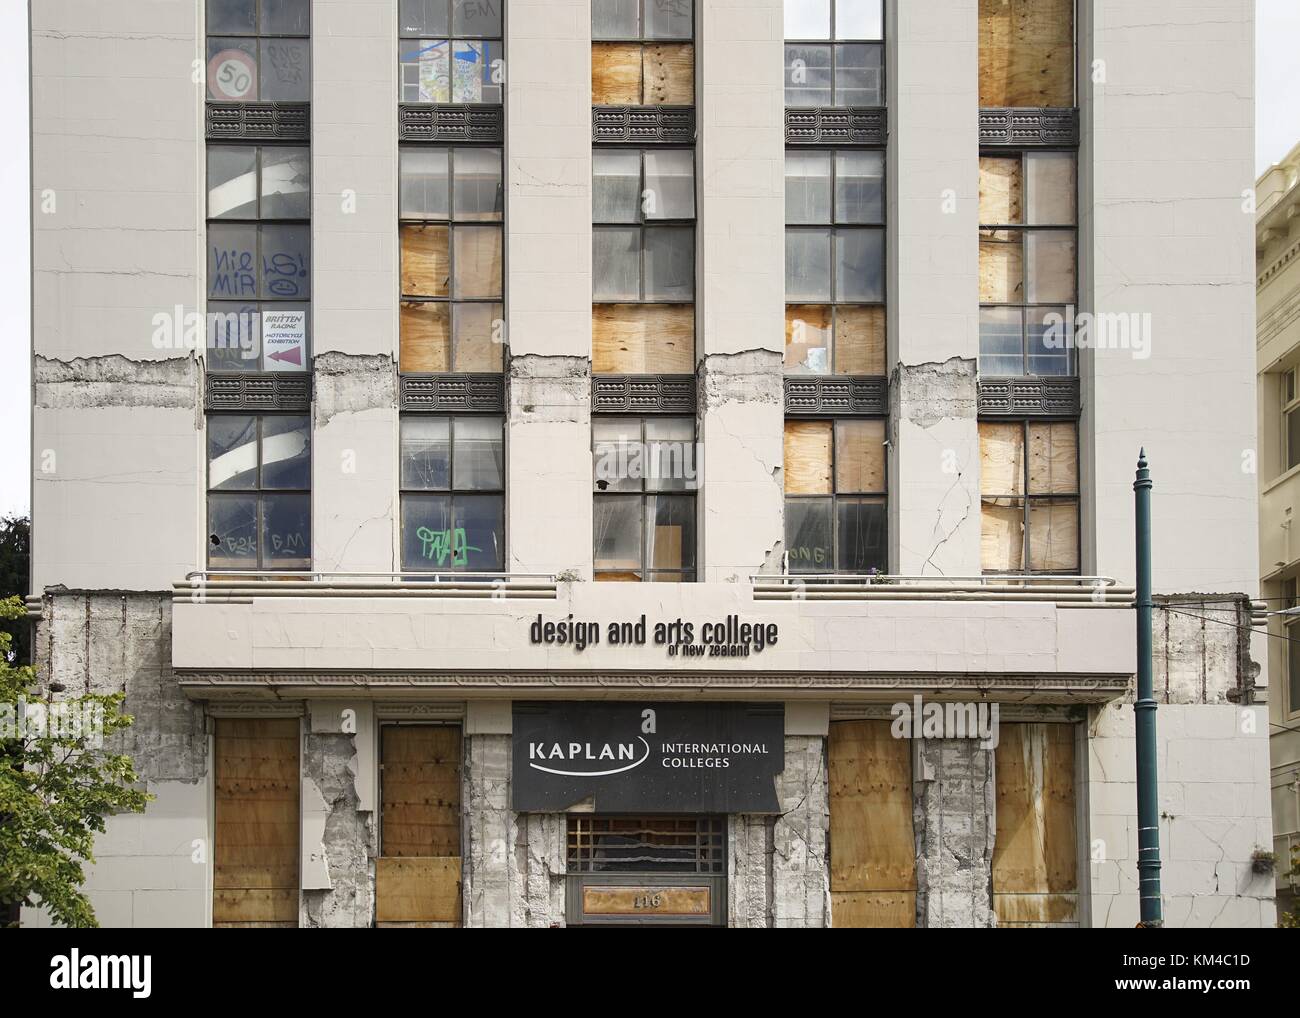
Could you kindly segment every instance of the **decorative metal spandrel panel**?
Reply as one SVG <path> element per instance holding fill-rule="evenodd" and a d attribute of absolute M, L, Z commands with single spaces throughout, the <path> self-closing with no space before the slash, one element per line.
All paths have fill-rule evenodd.
<path fill-rule="evenodd" d="M 1034 417 L 1077 418 L 1081 409 L 1081 386 L 1078 378 L 1059 378 L 1026 377 L 981 379 L 978 388 L 978 414 L 982 417 Z"/>
<path fill-rule="evenodd" d="M 502 374 L 437 374 L 433 375 L 402 375 L 400 382 L 400 403 L 402 412 L 505 413 L 505 380 Z"/>
<path fill-rule="evenodd" d="M 206 384 L 205 409 L 211 411 L 289 411 L 302 412 L 311 409 L 312 377 L 308 373 L 260 372 L 256 373 L 215 373 L 207 375 Z"/>
<path fill-rule="evenodd" d="M 801 417 L 879 416 L 888 414 L 888 380 L 883 377 L 853 376 L 793 376 L 784 378 L 785 415 Z"/>
<path fill-rule="evenodd" d="M 1077 146 L 1080 140 L 1079 114 L 1076 108 L 981 108 L 979 112 L 979 139 L 981 145 L 990 146 L 1030 147 L 1039 146 Z"/>
<path fill-rule="evenodd" d="M 887 144 L 888 134 L 887 108 L 882 107 L 830 107 L 809 109 L 791 108 L 785 109 L 785 135 L 787 144 L 795 145 L 852 144 L 881 146 Z"/>
<path fill-rule="evenodd" d="M 502 144 L 504 137 L 504 111 L 500 105 L 453 105 L 399 104 L 399 138 L 405 141 L 457 141 Z"/>
<path fill-rule="evenodd" d="M 592 383 L 592 413 L 658 414 L 695 415 L 697 402 L 696 379 L 691 375 L 677 375 L 615 376 L 603 375 L 594 377 Z"/>
<path fill-rule="evenodd" d="M 206 137 L 210 140 L 243 139 L 308 140 L 310 135 L 310 104 L 305 102 L 210 102 L 206 103 Z"/>
<path fill-rule="evenodd" d="M 693 143 L 695 139 L 695 109 L 690 106 L 656 106 L 644 107 L 596 106 L 592 109 L 593 142 L 652 144 L 659 143 L 672 144 Z"/>

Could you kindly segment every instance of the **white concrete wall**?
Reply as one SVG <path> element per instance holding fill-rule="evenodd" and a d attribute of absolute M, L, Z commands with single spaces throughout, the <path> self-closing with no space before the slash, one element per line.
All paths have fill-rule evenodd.
<path fill-rule="evenodd" d="M 1085 70 L 1099 60 L 1106 80 L 1080 77 L 1085 142 L 1081 155 L 1081 253 L 1086 311 L 1149 313 L 1152 317 L 1151 353 L 1145 360 L 1124 349 L 1097 351 L 1084 359 L 1085 433 L 1093 436 L 1082 481 L 1094 526 L 1085 525 L 1085 568 L 1128 580 L 1133 579 L 1133 476 L 1139 448 L 1145 445 L 1153 471 L 1154 581 L 1158 592 L 1219 591 L 1258 592 L 1256 474 L 1242 467 L 1256 447 L 1254 355 L 1254 217 L 1242 194 L 1253 184 L 1254 6 L 1247 0 L 1190 5 L 1179 0 L 1154 0 L 1139 7 L 1124 0 L 1097 0 L 1080 6 Z"/>
<path fill-rule="evenodd" d="M 978 177 L 977 114 L 978 39 L 977 0 L 931 0 L 925 4 L 889 3 L 888 45 L 890 146 L 888 159 L 889 207 L 888 215 L 890 356 L 896 413 L 890 429 L 895 439 L 890 460 L 892 571 L 906 575 L 978 575 L 980 571 L 979 444 L 974 402 L 974 364 L 978 355 Z M 957 359 L 948 372 L 937 374 L 937 366 Z"/>
<path fill-rule="evenodd" d="M 507 438 L 507 568 L 513 572 L 574 572 L 590 578 L 592 565 L 592 466 L 589 422 L 592 294 L 590 0 L 512 0 L 506 6 L 506 272 L 507 330 L 511 361 L 510 404 Z"/>
<path fill-rule="evenodd" d="M 398 473 L 395 362 L 398 350 L 398 295 L 397 0 L 317 0 L 312 7 L 312 311 L 317 379 L 313 457 L 313 551 L 317 570 L 388 571 L 395 568 Z M 365 359 L 324 358 L 334 352 Z"/>
<path fill-rule="evenodd" d="M 1267 710 L 1261 707 L 1161 704 L 1157 713 L 1161 872 L 1165 925 L 1172 928 L 1274 926 L 1273 876 L 1253 874 L 1249 857 L 1256 848 L 1271 850 L 1272 837 L 1268 779 L 1269 765 Z M 1134 927 L 1139 919 L 1137 877 L 1136 767 L 1133 707 L 1126 703 L 1100 707 L 1090 722 L 1087 771 L 1093 927 Z"/>
<path fill-rule="evenodd" d="M 53 583 L 75 588 L 163 589 L 193 566 L 198 542 L 200 451 L 195 435 L 198 376 L 189 351 L 154 347 L 155 314 L 199 310 L 203 165 L 200 132 L 203 86 L 191 80 L 200 49 L 197 6 L 165 0 L 108 0 L 93 4 L 67 0 L 49 0 L 31 5 L 33 346 L 36 357 L 37 404 L 33 416 L 34 591 Z M 42 388 L 41 379 L 64 376 L 77 358 L 105 358 L 80 367 L 94 380 Z M 144 362 L 170 361 L 132 389 Z"/>

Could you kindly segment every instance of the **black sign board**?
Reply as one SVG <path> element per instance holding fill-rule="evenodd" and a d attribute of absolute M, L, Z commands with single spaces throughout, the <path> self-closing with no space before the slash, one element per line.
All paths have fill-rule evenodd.
<path fill-rule="evenodd" d="M 784 704 L 681 703 L 627 702 L 514 703 L 513 713 L 513 767 L 512 808 L 519 812 L 558 812 L 592 798 L 597 812 L 770 813 L 779 810 L 774 779 L 784 770 Z"/>

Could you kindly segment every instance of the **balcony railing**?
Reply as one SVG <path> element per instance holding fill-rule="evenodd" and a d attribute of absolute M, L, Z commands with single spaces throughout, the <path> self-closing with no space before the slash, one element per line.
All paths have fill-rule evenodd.
<path fill-rule="evenodd" d="M 755 600 L 826 601 L 858 600 L 1028 602 L 1052 603 L 1063 606 L 1113 608 L 1133 607 L 1135 593 L 1134 587 L 1122 587 L 1111 577 L 1087 576 L 1007 575 L 1003 574 L 961 577 L 845 574 L 762 574 L 751 577 Z"/>
<path fill-rule="evenodd" d="M 420 573 L 273 571 L 205 570 L 188 573 L 184 581 L 173 584 L 173 603 L 246 603 L 255 598 L 423 598 L 530 599 L 553 600 L 557 597 L 557 578 L 550 574 L 473 572 Z"/>

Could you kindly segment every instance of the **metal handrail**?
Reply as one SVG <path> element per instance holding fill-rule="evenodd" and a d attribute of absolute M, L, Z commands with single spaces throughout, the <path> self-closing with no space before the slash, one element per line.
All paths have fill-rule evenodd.
<path fill-rule="evenodd" d="M 849 581 L 869 586 L 876 585 L 882 586 L 915 583 L 942 586 L 1003 586 L 1010 581 L 1041 586 L 1082 587 L 1118 587 L 1118 582 L 1113 577 L 1039 574 L 984 574 L 977 576 L 907 575 L 877 574 L 754 574 L 750 579 L 754 584 L 783 583 L 811 584 Z"/>
<path fill-rule="evenodd" d="M 533 573 L 477 572 L 450 572 L 446 573 L 411 571 L 318 571 L 209 569 L 193 571 L 186 574 L 185 583 L 199 578 L 208 583 L 221 583 L 227 578 L 241 579 L 272 579 L 280 582 L 295 579 L 310 583 L 331 582 L 335 579 L 383 578 L 399 583 L 458 582 L 531 580 L 554 583 L 558 580 L 554 574 Z"/>

